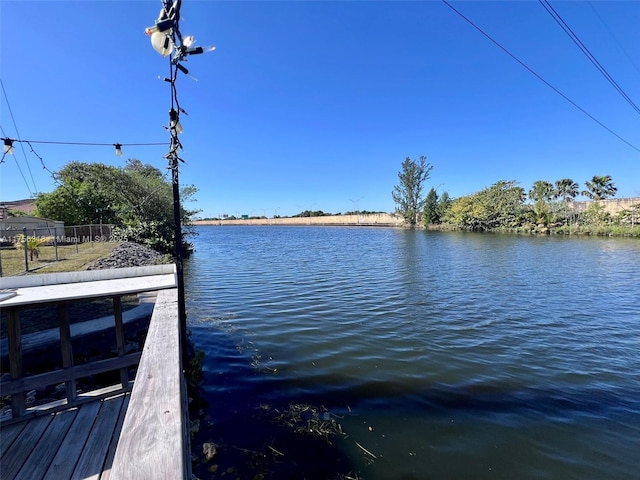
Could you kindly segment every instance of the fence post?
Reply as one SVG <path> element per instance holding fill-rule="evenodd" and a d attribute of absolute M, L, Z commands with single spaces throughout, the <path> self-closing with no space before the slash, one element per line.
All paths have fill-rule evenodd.
<path fill-rule="evenodd" d="M 28 257 L 28 244 L 27 233 L 27 229 L 25 226 L 23 229 L 23 239 L 24 243 L 23 247 L 24 251 L 25 267 L 25 272 L 29 272 Z"/>
<path fill-rule="evenodd" d="M 55 259 L 57 263 L 59 260 L 58 251 L 57 232 L 57 228 L 54 227 L 54 239 Z M 51 236 L 51 230 L 49 227 L 49 233 Z"/>
<path fill-rule="evenodd" d="M 79 251 L 78 242 L 77 228 L 78 227 L 74 226 L 74 236 L 76 248 L 76 252 L 78 255 Z"/>

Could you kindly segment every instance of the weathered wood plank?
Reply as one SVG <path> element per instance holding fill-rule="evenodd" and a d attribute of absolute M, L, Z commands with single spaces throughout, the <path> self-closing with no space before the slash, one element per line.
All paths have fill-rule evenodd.
<path fill-rule="evenodd" d="M 53 417 L 48 427 L 27 459 L 17 475 L 16 479 L 34 480 L 42 478 L 46 472 L 55 456 L 65 436 L 72 424 L 77 414 L 77 409 L 73 409 L 51 416 Z"/>
<path fill-rule="evenodd" d="M 162 478 L 180 479 L 186 477 L 186 468 L 184 455 L 186 442 L 183 433 L 184 415 L 182 411 L 180 329 L 178 316 L 177 289 L 159 291 L 150 325 L 119 442 L 110 475 L 111 480 L 128 480 L 157 478 L 157 472 L 162 472 Z"/>
<path fill-rule="evenodd" d="M 125 353 L 125 341 L 123 323 L 123 318 L 121 296 L 113 296 L 113 303 L 115 323 L 116 345 L 117 345 L 118 355 L 122 357 Z M 126 386 L 128 382 L 128 368 L 120 368 L 120 378 L 122 386 Z"/>
<path fill-rule="evenodd" d="M 72 480 L 83 479 L 98 480 L 103 468 L 112 436 L 123 404 L 124 396 L 119 396 L 103 400 L 97 417 L 81 455 L 71 478 Z"/>
<path fill-rule="evenodd" d="M 105 461 L 105 462 L 100 480 L 109 480 L 112 465 L 119 438 L 121 434 L 124 420 L 127 411 L 131 396 L 127 394 L 124 398 L 123 404 L 116 424 L 116 428 L 113 433 Z"/>
<path fill-rule="evenodd" d="M 91 402 L 82 406 L 51 464 L 44 476 L 44 479 L 55 480 L 70 478 L 75 468 L 90 432 L 100 407 L 100 402 Z"/>
<path fill-rule="evenodd" d="M 0 466 L 1 478 L 4 480 L 14 479 L 35 447 L 38 441 L 52 420 L 52 416 L 45 416 L 31 421 L 28 427 L 23 429 L 6 453 L 0 461 Z"/>
<path fill-rule="evenodd" d="M 66 399 L 54 401 L 47 404 L 30 407 L 22 418 L 3 422 L 3 427 L 14 423 L 23 422 L 28 418 L 33 418 L 51 414 L 66 410 L 70 408 L 80 407 L 87 403 L 94 403 L 103 399 L 112 397 L 115 395 L 123 394 L 129 392 L 134 384 L 131 381 L 128 389 L 123 391 L 121 385 L 106 387 L 101 389 L 79 394 L 77 399 L 73 406 L 69 406 L 66 402 Z"/>
<path fill-rule="evenodd" d="M 3 428 L 0 432 L 0 458 L 2 458 L 25 426 L 27 422 L 21 422 L 21 423 L 8 426 Z"/>
<path fill-rule="evenodd" d="M 57 307 L 58 312 L 60 335 L 60 339 L 62 362 L 63 369 L 67 370 L 73 367 L 73 353 L 70 329 L 70 322 L 68 312 L 68 307 L 66 303 L 60 303 Z M 75 400 L 77 391 L 76 390 L 76 381 L 71 378 L 65 381 L 65 385 L 67 401 L 71 403 Z"/>
<path fill-rule="evenodd" d="M 21 334 L 19 313 L 17 308 L 12 308 L 7 311 L 9 352 L 10 370 L 11 379 L 17 379 L 22 377 L 23 373 L 22 347 L 21 342 Z M 12 413 L 14 417 L 20 416 L 24 413 L 25 403 L 25 399 L 24 392 L 15 392 L 12 396 Z"/>
<path fill-rule="evenodd" d="M 46 373 L 24 377 L 16 380 L 10 380 L 0 383 L 0 389 L 3 395 L 7 395 L 17 392 L 41 388 L 45 386 L 56 384 L 71 379 L 76 379 L 121 368 L 135 365 L 139 363 L 141 356 L 141 352 L 135 352 L 124 356 L 106 359 L 82 365 L 78 365 L 64 370 L 57 370 Z"/>

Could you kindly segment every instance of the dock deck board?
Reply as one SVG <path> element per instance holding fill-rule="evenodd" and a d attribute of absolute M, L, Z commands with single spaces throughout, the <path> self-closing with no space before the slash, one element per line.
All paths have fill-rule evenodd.
<path fill-rule="evenodd" d="M 182 368 L 182 356 L 175 269 L 174 265 L 137 268 L 130 272 L 106 272 L 56 275 L 56 284 L 49 285 L 45 276 L 11 279 L 16 296 L 0 301 L 2 307 L 8 307 L 14 321 L 14 338 L 9 341 L 11 380 L 2 382 L 3 393 L 11 395 L 13 417 L 0 421 L 0 480 L 81 479 L 114 480 L 140 478 L 157 478 L 157 473 L 162 472 L 163 478 L 190 479 L 190 463 L 186 393 Z M 119 348 L 120 357 L 78 366 L 69 365 L 62 370 L 23 377 L 18 310 L 22 306 L 37 303 L 63 303 L 72 297 L 120 295 L 123 291 L 147 291 L 158 290 L 147 336 L 142 353 L 124 355 L 124 348 Z M 132 391 L 123 377 L 120 384 L 79 394 L 67 388 L 67 399 L 27 408 L 14 397 L 24 398 L 25 391 L 40 385 L 49 385 L 107 371 L 120 369 L 137 364 L 138 368 Z M 60 322 L 64 328 L 66 320 L 61 313 Z M 82 290 L 71 293 L 78 285 Z"/>
<path fill-rule="evenodd" d="M 111 466 L 114 446 L 117 442 L 124 416 L 123 408 L 128 404 L 128 394 L 121 394 L 104 400 L 87 403 L 65 411 L 33 418 L 22 423 L 10 425 L 2 429 L 2 455 L 0 459 L 0 480 L 26 480 L 76 478 L 106 479 Z"/>

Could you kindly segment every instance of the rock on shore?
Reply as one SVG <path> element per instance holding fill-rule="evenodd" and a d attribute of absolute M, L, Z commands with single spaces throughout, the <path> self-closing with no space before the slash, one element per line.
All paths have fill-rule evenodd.
<path fill-rule="evenodd" d="M 161 264 L 167 262 L 167 257 L 146 246 L 131 242 L 124 242 L 114 248 L 109 256 L 96 260 L 92 265 L 87 268 L 89 270 L 100 269 L 121 268 Z"/>

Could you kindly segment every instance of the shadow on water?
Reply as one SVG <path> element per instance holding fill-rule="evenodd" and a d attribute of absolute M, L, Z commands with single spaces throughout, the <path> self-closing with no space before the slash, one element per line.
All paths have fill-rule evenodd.
<path fill-rule="evenodd" d="M 583 417 L 630 419 L 632 424 L 637 424 L 640 413 L 640 390 L 617 388 L 598 388 L 587 385 L 533 387 L 514 384 L 479 384 L 460 386 L 438 385 L 423 387 L 407 382 L 385 382 L 365 381 L 356 385 L 350 380 L 330 376 L 308 379 L 279 377 L 276 373 L 261 372 L 246 364 L 204 379 L 212 383 L 204 386 L 209 415 L 193 445 L 214 442 L 218 447 L 218 456 L 211 462 L 198 464 L 193 471 L 201 479 L 229 478 L 236 479 L 335 479 L 364 478 L 359 468 L 348 456 L 345 449 L 346 439 L 353 448 L 354 438 L 346 427 L 343 432 L 341 422 L 347 417 L 366 417 L 365 412 L 381 409 L 427 419 L 459 414 L 468 419 L 489 417 L 493 415 L 515 415 L 523 421 L 548 422 L 555 418 L 577 423 Z M 309 412 L 319 413 L 321 420 L 332 420 L 339 426 L 334 430 L 319 434 Z M 293 407 L 307 411 L 293 422 L 287 414 Z M 221 362 L 235 363 L 227 358 Z"/>
<path fill-rule="evenodd" d="M 228 387 L 204 394 L 207 414 L 202 421 L 201 427 L 192 444 L 194 453 L 199 454 L 197 450 L 205 442 L 216 443 L 217 453 L 212 461 L 207 462 L 201 457 L 192 470 L 198 479 L 228 478 L 233 479 L 315 479 L 320 480 L 358 478 L 350 476 L 354 469 L 346 455 L 335 446 L 335 442 L 345 435 L 341 432 L 340 417 L 321 404 L 304 402 L 302 398 L 284 397 L 285 393 L 273 384 L 268 388 L 260 381 L 234 383 L 235 379 L 223 374 L 215 381 Z M 244 374 L 250 376 L 256 374 L 245 369 Z"/>

